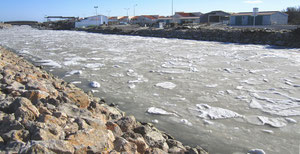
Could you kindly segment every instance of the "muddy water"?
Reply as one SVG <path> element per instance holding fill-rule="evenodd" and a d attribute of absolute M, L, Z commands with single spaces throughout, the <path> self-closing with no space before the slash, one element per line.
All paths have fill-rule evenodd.
<path fill-rule="evenodd" d="M 210 153 L 245 153 L 251 149 L 262 149 L 268 153 L 280 153 L 291 154 L 298 153 L 300 141 L 300 75 L 300 49 L 289 49 L 258 45 L 247 45 L 186 40 L 143 37 L 94 34 L 82 32 L 62 31 L 41 31 L 25 27 L 16 27 L 0 30 L 0 44 L 9 47 L 39 65 L 43 65 L 54 74 L 88 91 L 92 90 L 96 96 L 103 97 L 110 103 L 118 104 L 121 109 L 136 116 L 140 121 L 151 122 L 161 129 L 166 131 L 185 143 L 192 145 L 200 145 L 206 148 Z M 89 84 L 92 80 L 100 83 L 101 88 L 91 88 Z"/>

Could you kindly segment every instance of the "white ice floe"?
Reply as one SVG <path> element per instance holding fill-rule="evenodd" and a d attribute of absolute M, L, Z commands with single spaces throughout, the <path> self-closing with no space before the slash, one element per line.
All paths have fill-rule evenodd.
<path fill-rule="evenodd" d="M 210 85 L 206 85 L 206 87 L 210 88 L 214 88 L 218 86 L 218 84 L 212 84 Z"/>
<path fill-rule="evenodd" d="M 278 128 L 283 127 L 287 125 L 285 120 L 281 118 L 270 118 L 262 116 L 258 116 L 257 118 L 263 123 L 261 124 L 268 125 L 269 125 L 273 127 Z"/>
<path fill-rule="evenodd" d="M 265 133 L 272 134 L 274 134 L 274 131 L 265 129 L 260 130 Z"/>
<path fill-rule="evenodd" d="M 105 64 L 99 63 L 93 63 L 91 64 L 85 64 L 84 66 L 87 68 L 93 69 L 98 68 L 105 66 Z"/>
<path fill-rule="evenodd" d="M 131 89 L 133 89 L 137 86 L 134 84 L 130 84 L 127 86 Z"/>
<path fill-rule="evenodd" d="M 265 150 L 259 149 L 253 149 L 247 152 L 249 153 L 246 154 L 267 154 L 263 151 Z"/>
<path fill-rule="evenodd" d="M 155 120 L 152 120 L 152 123 L 158 124 L 156 123 L 160 122 L 156 119 L 153 119 Z"/>
<path fill-rule="evenodd" d="M 92 81 L 91 83 L 90 81 L 90 86 L 93 88 L 99 88 L 100 87 L 100 83 L 96 82 L 97 81 Z"/>
<path fill-rule="evenodd" d="M 197 111 L 201 112 L 200 113 L 198 116 L 198 117 L 206 119 L 219 119 L 234 118 L 241 117 L 243 116 L 239 114 L 230 110 L 217 107 L 212 107 L 206 104 L 197 104 Z"/>
<path fill-rule="evenodd" d="M 127 75 L 133 77 L 139 76 L 138 75 L 134 70 L 130 69 L 128 70 L 127 71 Z"/>
<path fill-rule="evenodd" d="M 258 109 L 262 109 L 262 108 L 261 104 L 257 101 L 258 100 L 252 99 L 249 106 L 251 107 L 249 108 Z"/>
<path fill-rule="evenodd" d="M 82 71 L 80 70 L 74 70 L 72 71 L 67 73 L 67 74 L 72 75 L 78 75 L 82 74 Z"/>
<path fill-rule="evenodd" d="M 154 107 L 150 107 L 149 109 L 148 107 L 147 113 L 151 114 L 160 115 L 174 115 L 174 113 L 168 112 L 163 109 Z"/>
<path fill-rule="evenodd" d="M 285 118 L 286 121 L 290 123 L 296 123 L 298 122 L 294 119 L 290 118 Z"/>
<path fill-rule="evenodd" d="M 38 61 L 37 62 L 37 63 L 41 63 L 41 65 L 46 66 L 54 67 L 59 68 L 63 67 L 58 63 L 52 60 L 40 60 Z"/>
<path fill-rule="evenodd" d="M 158 83 L 154 86 L 159 87 L 166 89 L 174 89 L 176 86 L 177 85 L 171 82 L 161 82 L 163 83 Z"/>
<path fill-rule="evenodd" d="M 186 119 L 181 119 L 180 122 L 186 125 L 191 126 L 192 126 L 192 123 L 190 122 Z"/>
<path fill-rule="evenodd" d="M 91 90 L 92 93 L 98 93 L 100 91 L 98 90 Z"/>
<path fill-rule="evenodd" d="M 110 76 L 115 77 L 124 77 L 124 74 L 120 73 L 113 73 L 111 74 L 110 75 Z"/>
<path fill-rule="evenodd" d="M 203 122 L 205 125 L 213 125 L 214 123 L 214 122 L 204 119 Z"/>
<path fill-rule="evenodd" d="M 30 52 L 26 50 L 22 50 L 18 52 L 20 53 L 18 54 L 30 54 Z"/>
<path fill-rule="evenodd" d="M 74 84 L 81 84 L 83 82 L 79 81 L 74 81 L 70 83 Z"/>

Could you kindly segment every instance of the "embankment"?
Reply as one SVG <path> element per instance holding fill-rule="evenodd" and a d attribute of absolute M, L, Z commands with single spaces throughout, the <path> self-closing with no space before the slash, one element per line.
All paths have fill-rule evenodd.
<path fill-rule="evenodd" d="M 116 154 L 124 152 L 130 153 L 153 153 L 157 154 L 168 153 L 190 153 L 195 154 L 199 153 L 203 154 L 207 153 L 200 147 L 192 148 L 184 145 L 169 135 L 156 129 L 152 124 L 139 122 L 132 116 L 125 116 L 125 113 L 113 106 L 107 105 L 105 101 L 85 93 L 74 85 L 57 78 L 52 75 L 28 62 L 11 51 L 0 46 L 0 149 L 0 153 L 62 153 L 66 154 L 77 153 L 109 153 Z"/>
<path fill-rule="evenodd" d="M 244 28 L 220 27 L 211 27 L 207 27 L 193 28 L 189 28 L 183 27 L 175 29 L 153 29 L 149 28 L 131 29 L 130 30 L 121 28 L 111 27 L 102 27 L 92 28 L 76 29 L 74 30 L 83 31 L 107 34 L 130 35 L 168 38 L 188 39 L 195 40 L 212 41 L 225 42 L 238 43 L 249 44 L 253 44 L 272 45 L 290 47 L 296 48 L 300 48 L 300 28 L 293 30 L 278 30 L 266 29 Z"/>

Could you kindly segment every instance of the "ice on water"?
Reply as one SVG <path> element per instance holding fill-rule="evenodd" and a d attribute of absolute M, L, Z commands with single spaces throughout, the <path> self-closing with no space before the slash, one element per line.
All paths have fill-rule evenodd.
<path fill-rule="evenodd" d="M 230 141 L 230 145 L 226 146 L 228 153 L 240 152 L 246 149 L 261 148 L 268 153 L 298 153 L 298 141 L 294 136 L 300 136 L 298 122 L 300 117 L 300 49 L 274 49 L 270 46 L 256 45 L 248 45 L 212 42 L 144 37 L 94 34 L 84 32 L 36 30 L 26 26 L 0 30 L 0 43 L 14 49 L 37 64 L 45 66 L 51 70 L 59 76 L 84 87 L 89 91 L 93 90 L 98 97 L 115 98 L 107 101 L 127 102 L 119 105 L 123 110 L 133 114 L 142 121 L 154 122 L 161 128 L 166 130 L 173 126 L 177 128 L 169 132 L 176 135 L 191 143 L 208 143 L 208 147 L 212 153 L 222 153 L 222 149 L 217 149 L 214 145 L 228 143 L 228 136 L 232 137 Z M 239 127 L 238 131 L 233 131 L 233 127 Z M 101 81 L 101 89 L 99 82 L 87 82 L 90 81 Z M 175 116 L 177 120 L 169 120 Z M 287 149 L 281 149 L 283 144 Z M 214 132 L 207 136 L 207 132 Z M 271 135 L 272 139 L 266 140 Z M 179 128 L 184 125 L 184 129 Z"/>

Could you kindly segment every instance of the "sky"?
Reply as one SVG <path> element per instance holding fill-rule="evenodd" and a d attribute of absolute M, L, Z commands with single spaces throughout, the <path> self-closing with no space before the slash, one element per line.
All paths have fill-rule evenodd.
<path fill-rule="evenodd" d="M 126 16 L 128 7 L 128 15 L 133 17 L 135 9 L 135 15 L 160 15 L 167 16 L 172 14 L 172 0 L 0 0 L 0 21 L 31 20 L 42 22 L 45 21 L 45 16 L 69 16 L 84 17 L 96 15 L 96 10 L 93 6 L 98 6 L 97 13 L 109 16 Z M 206 13 L 211 11 L 220 10 L 227 12 L 249 12 L 253 10 L 253 7 L 258 7 L 260 11 L 281 11 L 289 7 L 300 6 L 300 0 L 173 0 L 173 6 L 174 12 L 199 12 Z"/>

